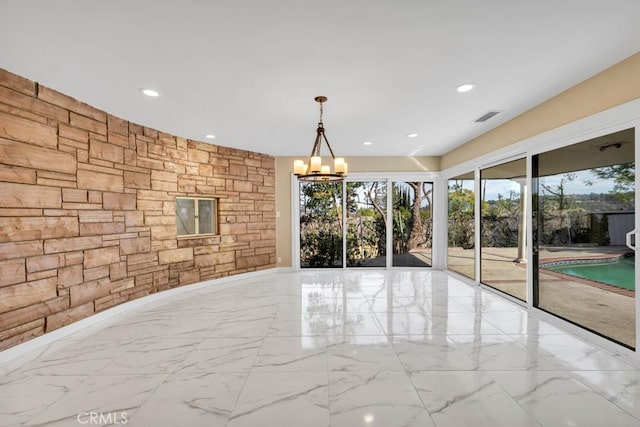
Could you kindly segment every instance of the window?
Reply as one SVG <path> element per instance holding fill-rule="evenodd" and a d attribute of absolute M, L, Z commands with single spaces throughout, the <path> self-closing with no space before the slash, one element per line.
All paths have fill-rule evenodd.
<path fill-rule="evenodd" d="M 217 200 L 210 198 L 176 198 L 176 212 L 177 236 L 191 236 L 207 234 L 217 234 Z"/>

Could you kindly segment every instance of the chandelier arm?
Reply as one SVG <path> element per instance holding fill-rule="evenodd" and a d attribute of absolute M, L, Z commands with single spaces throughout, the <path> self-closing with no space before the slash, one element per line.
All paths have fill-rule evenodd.
<path fill-rule="evenodd" d="M 334 160 L 335 160 L 335 156 L 330 145 L 329 141 L 327 139 L 325 134 L 323 132 L 322 136 L 324 139 L 331 155 Z"/>
<path fill-rule="evenodd" d="M 318 132 L 312 149 L 311 153 L 309 157 L 316 156 L 320 156 L 321 140 L 320 132 Z"/>
<path fill-rule="evenodd" d="M 305 175 L 307 175 L 311 173 L 311 158 L 314 156 L 319 156 L 321 141 L 320 133 L 318 130 L 316 138 L 307 162 L 307 168 L 305 171 Z"/>

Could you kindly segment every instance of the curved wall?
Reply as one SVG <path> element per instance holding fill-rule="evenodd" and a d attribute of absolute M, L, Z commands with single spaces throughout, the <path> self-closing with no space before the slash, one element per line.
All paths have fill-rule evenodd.
<path fill-rule="evenodd" d="M 275 159 L 270 156 L 188 140 L 128 122 L 0 68 L 0 244 L 0 350 L 63 326 L 118 304 L 170 288 L 235 274 L 275 267 Z M 176 235 L 175 196 L 219 197 L 219 234 L 196 238 L 178 239 Z"/>

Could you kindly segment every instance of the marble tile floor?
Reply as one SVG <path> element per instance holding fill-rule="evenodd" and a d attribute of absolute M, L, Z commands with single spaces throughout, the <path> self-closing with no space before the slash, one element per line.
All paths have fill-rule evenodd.
<path fill-rule="evenodd" d="M 625 357 L 612 354 L 527 313 L 524 309 L 487 291 L 473 287 L 440 271 L 419 270 L 308 271 L 270 274 L 194 290 L 133 309 L 0 366 L 0 426 L 70 426 L 95 425 L 164 426 L 310 426 L 354 427 L 361 426 L 513 427 L 524 426 L 640 426 L 640 371 Z"/>

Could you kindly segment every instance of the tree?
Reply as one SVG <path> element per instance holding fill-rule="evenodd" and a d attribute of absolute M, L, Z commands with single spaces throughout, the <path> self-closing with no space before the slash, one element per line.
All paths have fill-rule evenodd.
<path fill-rule="evenodd" d="M 599 179 L 613 180 L 614 186 L 611 194 L 625 204 L 632 204 L 635 197 L 635 162 L 630 162 L 628 163 L 620 164 L 609 166 L 591 169 L 591 172 Z M 586 185 L 592 185 L 593 183 L 587 180 Z"/>
<path fill-rule="evenodd" d="M 333 183 L 302 183 L 300 187 L 301 197 L 300 228 L 301 250 L 301 264 L 313 267 L 329 267 L 341 265 L 342 261 L 342 185 Z"/>
<path fill-rule="evenodd" d="M 577 177 L 577 173 L 566 173 L 560 180 L 559 184 L 555 186 L 550 186 L 545 184 L 541 184 L 544 191 L 554 196 L 557 203 L 557 209 L 561 212 L 568 208 L 567 203 L 567 198 L 565 194 L 565 182 L 569 182 L 574 181 Z"/>
<path fill-rule="evenodd" d="M 406 182 L 413 191 L 412 210 L 411 209 L 412 214 L 411 229 L 407 244 L 407 250 L 409 251 L 423 245 L 427 242 L 426 229 L 425 231 L 426 225 L 421 216 L 421 206 L 423 201 L 427 201 L 427 210 L 429 213 L 429 217 L 431 217 L 431 202 L 430 198 L 432 191 L 432 184 L 425 182 Z"/>
<path fill-rule="evenodd" d="M 366 260 L 386 254 L 386 207 L 387 193 L 386 181 L 374 181 L 372 182 L 347 182 L 347 187 L 353 194 L 348 203 L 347 232 L 347 265 L 362 265 Z"/>
<path fill-rule="evenodd" d="M 449 185 L 448 200 L 448 238 L 450 247 L 461 247 L 464 249 L 470 249 L 474 247 L 474 221 L 475 199 L 474 190 L 463 188 L 463 182 L 456 180 L 453 185 Z"/>

